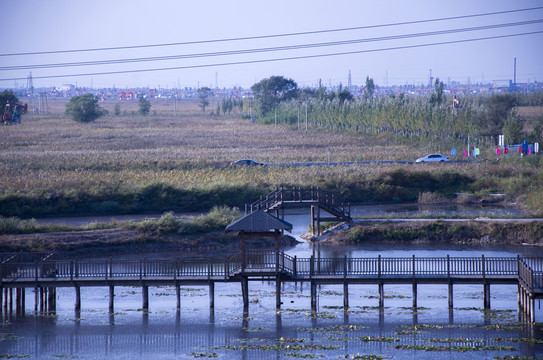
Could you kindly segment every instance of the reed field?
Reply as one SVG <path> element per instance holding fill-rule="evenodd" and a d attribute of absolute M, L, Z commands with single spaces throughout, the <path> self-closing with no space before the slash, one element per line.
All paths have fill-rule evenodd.
<path fill-rule="evenodd" d="M 229 114 L 211 114 L 220 100 L 213 100 L 204 115 L 196 100 L 151 99 L 151 113 L 144 117 L 137 114 L 138 101 L 120 101 L 120 115 L 114 115 L 115 101 L 102 101 L 99 105 L 110 112 L 92 123 L 77 123 L 63 113 L 67 99 L 48 99 L 49 115 L 26 114 L 19 125 L 0 126 L 0 215 L 26 217 L 65 214 L 90 214 L 183 211 L 206 211 L 217 205 L 244 206 L 277 187 L 317 186 L 337 193 L 346 201 L 353 203 L 372 201 L 416 201 L 421 194 L 436 193 L 440 199 L 451 199 L 454 193 L 470 193 L 480 200 L 490 193 L 505 193 L 507 200 L 525 204 L 536 213 L 543 213 L 543 173 L 539 156 L 521 158 L 514 153 L 496 161 L 495 147 L 481 148 L 483 154 L 477 163 L 417 164 L 370 164 L 346 166 L 307 166 L 229 167 L 230 162 L 244 158 L 270 163 L 384 160 L 412 160 L 436 151 L 448 156 L 452 147 L 464 146 L 457 139 L 449 141 L 411 139 L 389 132 L 373 134 L 351 132 L 312 126 L 297 128 L 296 124 L 274 126 L 254 123 L 235 110 Z M 542 107 L 522 111 L 535 112 L 534 116 L 541 116 Z"/>

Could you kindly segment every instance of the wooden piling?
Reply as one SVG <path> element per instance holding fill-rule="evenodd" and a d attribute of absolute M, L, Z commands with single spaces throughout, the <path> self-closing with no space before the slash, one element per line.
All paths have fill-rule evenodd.
<path fill-rule="evenodd" d="M 249 305 L 248 283 L 248 278 L 245 276 L 244 275 L 241 279 L 241 286 L 243 302 L 244 309 L 247 309 Z"/>
<path fill-rule="evenodd" d="M 484 292 L 483 296 L 484 300 L 484 309 L 487 310 L 491 308 L 491 303 L 490 288 L 490 284 L 486 283 L 484 285 Z"/>
<path fill-rule="evenodd" d="M 317 310 L 317 284 L 313 281 L 311 281 L 311 307 L 312 311 L 316 312 Z"/>
<path fill-rule="evenodd" d="M 209 295 L 210 305 L 210 309 L 214 309 L 215 305 L 214 306 L 215 302 L 214 300 L 215 298 L 215 283 L 211 281 L 209 284 Z"/>
<path fill-rule="evenodd" d="M 149 309 L 149 297 L 148 286 L 144 285 L 142 285 L 142 308 L 145 312 L 146 311 Z"/>
<path fill-rule="evenodd" d="M 278 273 L 276 276 L 275 286 L 276 284 L 276 310 L 280 310 L 281 306 L 281 281 L 280 276 Z"/>
<path fill-rule="evenodd" d="M 81 309 L 81 295 L 80 286 L 76 284 L 74 287 L 75 295 L 75 302 L 74 306 L 76 311 L 80 311 Z"/>
<path fill-rule="evenodd" d="M 378 296 L 379 306 L 380 308 L 384 307 L 384 285 L 382 281 L 380 281 L 378 285 Z"/>
<path fill-rule="evenodd" d="M 415 280 L 412 285 L 412 306 L 415 310 L 416 309 L 418 304 L 417 303 L 417 284 Z"/>
<path fill-rule="evenodd" d="M 114 287 L 115 286 L 111 285 L 109 287 L 109 313 L 113 313 L 114 311 L 114 298 L 115 294 L 114 293 Z"/>
<path fill-rule="evenodd" d="M 345 312 L 349 307 L 349 297 L 348 282 L 345 281 L 343 285 L 344 299 L 343 304 Z"/>
<path fill-rule="evenodd" d="M 179 312 L 181 308 L 181 300 L 180 287 L 179 283 L 176 283 L 175 287 L 176 291 L 176 308 L 177 312 Z"/>
<path fill-rule="evenodd" d="M 449 279 L 448 288 L 448 305 L 449 309 L 453 309 L 453 284 Z"/>

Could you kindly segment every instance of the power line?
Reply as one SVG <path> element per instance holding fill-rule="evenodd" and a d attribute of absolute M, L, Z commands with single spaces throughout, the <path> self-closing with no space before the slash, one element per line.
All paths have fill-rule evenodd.
<path fill-rule="evenodd" d="M 138 58 L 130 58 L 110 60 L 106 60 L 75 62 L 44 64 L 22 65 L 0 67 L 0 71 L 8 71 L 47 68 L 106 65 L 141 62 L 173 60 L 234 55 L 248 54 L 277 51 L 296 50 L 312 48 L 335 46 L 384 41 L 404 39 L 428 36 L 432 36 L 493 29 L 542 23 L 543 19 L 532 20 L 519 22 L 500 24 L 454 29 L 408 34 L 396 35 L 362 39 L 357 39 L 318 43 L 293 45 L 285 46 L 248 49 L 214 52 L 189 54 Z"/>
<path fill-rule="evenodd" d="M 59 50 L 34 52 L 12 53 L 0 54 L 0 57 L 9 56 L 42 55 L 49 54 L 57 54 L 83 52 L 102 51 L 120 50 L 176 46 L 225 42 L 251 40 L 308 35 L 358 30 L 362 30 L 379 28 L 397 26 L 409 25 L 434 22 L 454 20 L 480 17 L 530 11 L 543 9 L 543 6 L 536 7 L 474 14 L 448 17 L 401 22 L 385 24 L 343 28 L 290 33 L 242 37 L 184 42 L 180 42 L 157 44 L 153 44 L 126 46 L 110 47 L 82 49 Z"/>
<path fill-rule="evenodd" d="M 311 55 L 306 55 L 269 59 L 254 60 L 206 64 L 146 69 L 113 71 L 59 75 L 33 76 L 33 79 L 42 79 L 70 77 L 93 76 L 103 75 L 126 74 L 131 73 L 160 71 L 189 69 L 224 66 L 239 65 L 294 60 L 347 55 L 397 50 L 409 49 L 413 48 L 455 44 L 461 43 L 496 39 L 520 36 L 539 34 L 543 33 L 543 30 L 537 31 L 513 34 L 501 35 L 459 40 L 445 41 L 432 43 L 411 45 L 399 46 L 384 48 L 332 53 Z M 27 78 L 17 77 L 15 78 L 8 78 L 0 79 L 0 81 L 22 80 Z"/>

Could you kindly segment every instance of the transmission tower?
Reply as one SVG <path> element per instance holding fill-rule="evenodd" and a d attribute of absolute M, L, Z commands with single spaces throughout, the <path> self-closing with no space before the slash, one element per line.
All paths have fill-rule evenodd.
<path fill-rule="evenodd" d="M 32 73 L 30 72 L 28 77 L 27 78 L 27 90 L 29 93 L 32 100 L 32 110 L 34 114 L 36 108 L 35 105 L 34 88 L 33 84 Z"/>

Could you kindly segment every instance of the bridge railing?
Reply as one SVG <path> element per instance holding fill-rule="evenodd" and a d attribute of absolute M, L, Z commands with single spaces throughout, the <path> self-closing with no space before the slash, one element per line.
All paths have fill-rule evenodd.
<path fill-rule="evenodd" d="M 337 199 L 334 194 L 329 193 L 317 188 L 294 188 L 285 188 L 277 189 L 262 197 L 255 202 L 249 205 L 248 210 L 250 212 L 261 210 L 263 211 L 267 211 L 279 205 L 286 203 L 291 204 L 313 202 L 334 210 L 344 216 L 350 216 L 350 206 L 339 201 Z"/>
<path fill-rule="evenodd" d="M 442 257 L 438 258 L 428 257 L 422 257 L 386 258 L 378 256 L 377 258 L 315 258 L 296 259 L 296 275 L 303 277 L 320 276 L 338 276 L 399 277 L 447 277 L 470 276 L 480 277 L 489 276 L 516 276 L 518 272 L 518 260 L 514 257 L 507 258 L 487 257 Z"/>
<path fill-rule="evenodd" d="M 470 277 L 474 278 L 497 277 L 518 277 L 528 289 L 543 289 L 543 271 L 534 271 L 530 264 L 537 266 L 540 260 L 533 258 L 505 257 L 402 257 L 344 258 L 302 258 L 292 257 L 282 252 L 277 253 L 272 250 L 247 250 L 245 257 L 246 269 L 256 270 L 272 274 L 277 271 L 285 273 L 296 279 L 306 279 L 314 277 L 389 278 L 425 278 Z M 198 279 L 210 278 L 226 280 L 240 272 L 242 261 L 241 253 L 226 259 L 188 259 L 166 260 L 51 260 L 39 262 L 6 262 L 0 264 L 0 281 L 18 280 L 59 279 L 128 279 L 158 278 L 175 279 L 191 278 Z"/>

